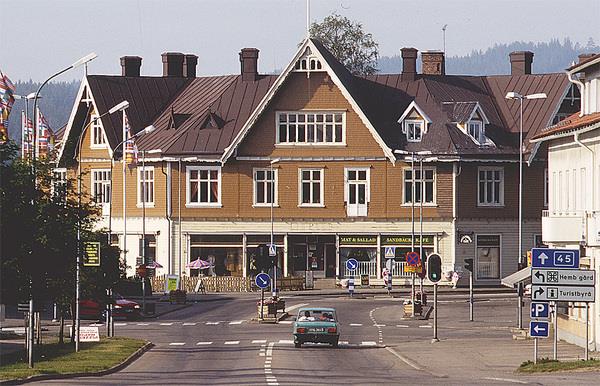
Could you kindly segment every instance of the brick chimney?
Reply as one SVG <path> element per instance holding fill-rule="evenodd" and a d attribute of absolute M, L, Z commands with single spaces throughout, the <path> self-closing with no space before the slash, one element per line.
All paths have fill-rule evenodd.
<path fill-rule="evenodd" d="M 122 69 L 122 76 L 127 77 L 140 77 L 140 70 L 141 66 L 142 58 L 138 56 L 124 56 L 120 58 L 120 62 Z"/>
<path fill-rule="evenodd" d="M 193 54 L 186 54 L 184 59 L 183 68 L 183 75 L 186 77 L 191 78 L 195 78 L 196 76 L 196 68 L 198 60 L 197 56 Z"/>
<path fill-rule="evenodd" d="M 242 80 L 247 81 L 254 81 L 258 80 L 258 62 L 259 50 L 255 48 L 243 48 L 239 54 L 240 61 L 241 65 L 241 70 Z"/>
<path fill-rule="evenodd" d="M 421 53 L 422 65 L 422 73 L 429 75 L 445 75 L 445 59 L 444 52 L 440 51 L 424 51 Z"/>
<path fill-rule="evenodd" d="M 183 72 L 184 56 L 182 53 L 174 52 L 166 52 L 161 54 L 163 65 L 163 77 L 183 77 Z"/>
<path fill-rule="evenodd" d="M 401 77 L 401 81 L 414 81 L 416 77 L 416 64 L 417 54 L 418 50 L 414 48 L 405 48 L 407 47 L 401 49 L 401 54 L 403 63 Z"/>
<path fill-rule="evenodd" d="M 532 65 L 534 53 L 529 51 L 516 51 L 509 54 L 511 66 L 511 75 L 527 75 L 532 74 Z"/>

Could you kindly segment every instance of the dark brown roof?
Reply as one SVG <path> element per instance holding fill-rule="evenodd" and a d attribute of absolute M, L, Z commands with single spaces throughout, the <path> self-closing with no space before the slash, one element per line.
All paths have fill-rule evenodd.
<path fill-rule="evenodd" d="M 531 139 L 535 139 L 534 140 L 547 137 L 558 134 L 561 134 L 573 131 L 589 126 L 600 123 L 600 112 L 590 114 L 586 115 L 580 117 L 578 113 L 573 114 L 557 124 L 549 127 L 541 133 L 538 134 Z"/>
<path fill-rule="evenodd" d="M 257 81 L 245 81 L 238 75 L 197 78 L 175 99 L 167 107 L 152 123 L 159 129 L 145 138 L 140 138 L 139 149 L 160 149 L 163 156 L 196 156 L 206 159 L 219 159 L 225 149 L 229 146 L 276 78 L 276 76 L 260 76 Z M 174 128 L 173 122 L 179 123 Z"/>
<path fill-rule="evenodd" d="M 469 102 L 442 102 L 442 109 L 447 113 L 449 118 L 452 122 L 461 123 L 467 122 L 470 118 L 475 108 L 479 103 L 471 101 Z"/>
<path fill-rule="evenodd" d="M 572 65 L 568 69 L 567 67 L 567 71 L 570 71 L 579 67 L 600 57 L 600 53 L 589 57 L 584 60 Z"/>
<path fill-rule="evenodd" d="M 129 106 L 127 110 L 127 115 L 132 131 L 136 133 L 152 123 L 155 118 L 164 110 L 165 106 L 191 82 L 191 78 L 163 77 L 131 77 L 96 75 L 89 75 L 87 79 L 100 115 L 104 113 L 117 104 L 125 100 L 129 101 Z M 103 117 L 102 121 L 109 143 L 113 148 L 122 141 L 122 114 L 113 114 Z"/>

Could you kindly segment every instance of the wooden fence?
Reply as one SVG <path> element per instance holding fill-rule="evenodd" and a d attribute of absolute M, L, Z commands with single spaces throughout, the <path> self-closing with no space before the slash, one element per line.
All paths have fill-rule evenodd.
<path fill-rule="evenodd" d="M 206 292 L 246 292 L 258 290 L 252 278 L 247 277 L 225 276 L 206 276 L 196 277 L 182 276 L 181 281 L 181 288 L 187 292 L 194 292 L 199 279 L 202 283 Z M 305 281 L 303 277 L 286 277 L 278 279 L 277 284 L 278 288 L 283 291 L 290 290 L 303 290 Z M 151 278 L 152 287 L 154 292 L 160 292 L 164 291 L 165 285 L 165 275 L 157 276 Z"/>

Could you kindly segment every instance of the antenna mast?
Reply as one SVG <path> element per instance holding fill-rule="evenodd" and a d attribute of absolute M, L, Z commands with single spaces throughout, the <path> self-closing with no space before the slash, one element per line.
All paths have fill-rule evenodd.
<path fill-rule="evenodd" d="M 446 24 L 442 27 L 443 37 L 443 49 L 444 55 L 446 52 L 446 31 L 448 24 Z"/>
<path fill-rule="evenodd" d="M 310 0 L 306 0 L 306 38 L 310 38 L 310 31 L 309 33 L 310 27 Z"/>

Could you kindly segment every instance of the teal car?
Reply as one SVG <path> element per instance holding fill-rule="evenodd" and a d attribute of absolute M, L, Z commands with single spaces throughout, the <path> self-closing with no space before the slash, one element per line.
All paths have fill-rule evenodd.
<path fill-rule="evenodd" d="M 307 342 L 322 343 L 326 343 L 330 344 L 334 347 L 338 346 L 340 331 L 335 308 L 300 308 L 294 322 L 293 327 L 294 344 L 296 348 L 300 348 L 302 344 Z"/>

